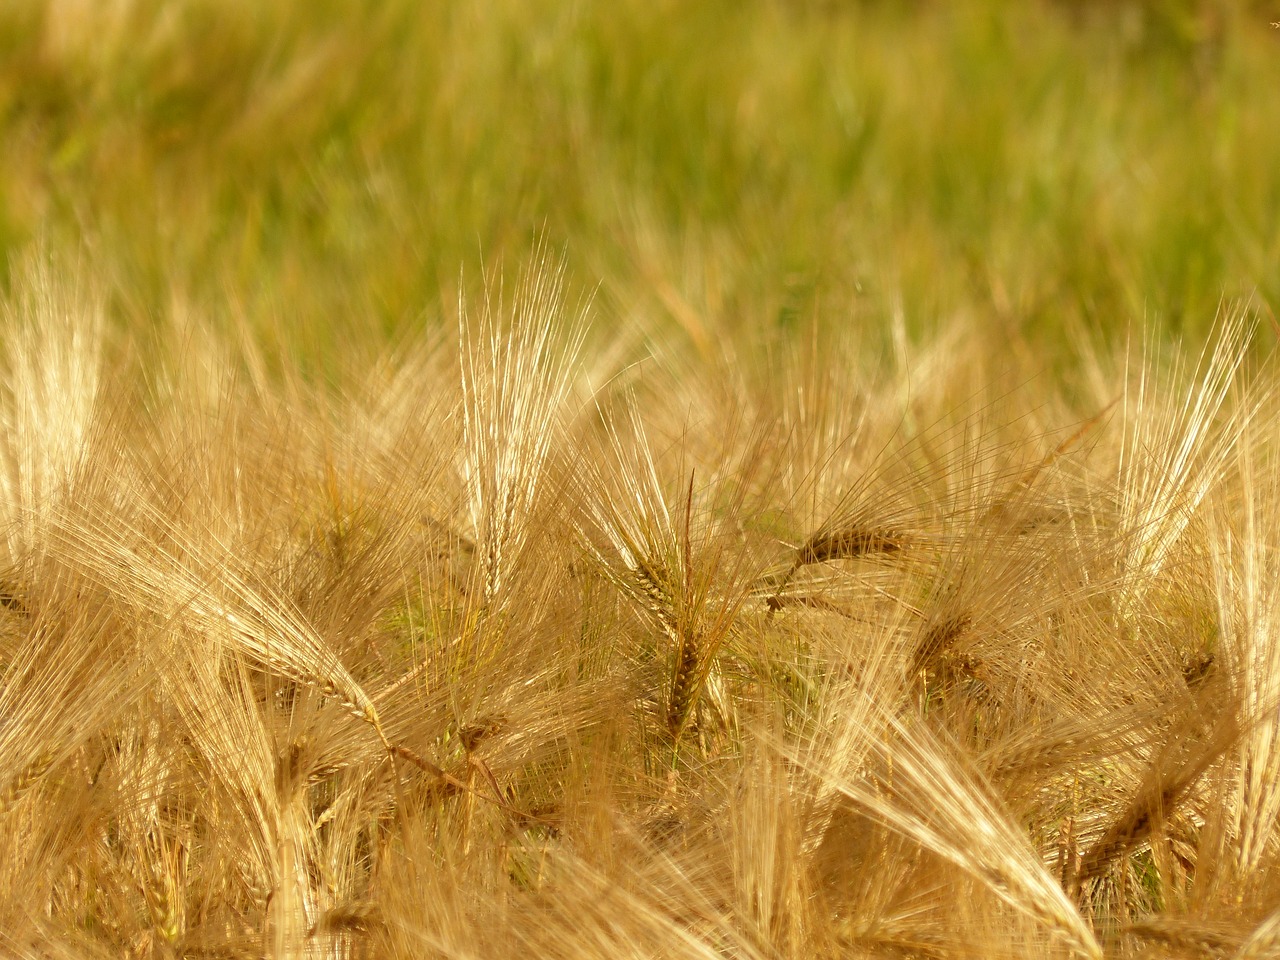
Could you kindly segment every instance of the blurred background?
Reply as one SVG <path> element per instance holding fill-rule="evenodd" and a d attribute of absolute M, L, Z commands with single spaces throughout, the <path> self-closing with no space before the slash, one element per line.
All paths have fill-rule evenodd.
<path fill-rule="evenodd" d="M 893 317 L 919 337 L 961 317 L 991 324 L 1044 350 L 1085 332 L 1118 337 L 1136 320 L 1176 333 L 1207 331 L 1222 303 L 1245 300 L 1268 322 L 1280 296 L 1280 28 L 1280 2 L 842 2 L 607 0 L 346 3 L 335 0 L 18 0 L 0 5 L 0 285 L 10 297 L 23 258 L 43 257 L 93 279 L 114 321 L 143 329 L 187 315 L 251 333 L 267 353 L 321 372 L 339 355 L 381 351 L 412 331 L 449 319 L 475 291 L 520 268 L 541 243 L 564 260 L 572 289 L 591 299 L 597 325 L 640 323 L 703 343 L 741 331 L 768 341 L 814 322 L 884 330 Z"/>

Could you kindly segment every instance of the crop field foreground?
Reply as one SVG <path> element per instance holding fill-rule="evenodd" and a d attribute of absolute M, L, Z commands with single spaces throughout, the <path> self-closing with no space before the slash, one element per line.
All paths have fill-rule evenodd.
<path fill-rule="evenodd" d="M 0 14 L 0 958 L 690 959 L 1280 958 L 1280 105 L 1280 12 L 1263 3 L 533 2 L 17 0 Z"/>

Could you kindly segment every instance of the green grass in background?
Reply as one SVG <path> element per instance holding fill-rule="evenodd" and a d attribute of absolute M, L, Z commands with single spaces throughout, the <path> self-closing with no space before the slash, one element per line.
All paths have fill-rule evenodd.
<path fill-rule="evenodd" d="M 1152 318 L 1172 330 L 1205 330 L 1223 298 L 1251 297 L 1265 313 L 1280 296 L 1280 39 L 1264 3 L 948 4 L 580 2 L 392 3 L 277 2 L 65 3 L 6 4 L 0 34 L 0 263 L 40 243 L 108 275 L 121 319 L 144 323 L 193 306 L 220 321 L 246 323 L 281 350 L 313 358 L 341 343 L 373 344 L 454 307 L 459 284 L 479 286 L 482 270 L 516 269 L 540 238 L 564 252 L 574 284 L 595 290 L 608 322 L 637 314 L 690 327 L 774 329 L 813 319 L 878 321 L 901 309 L 912 327 L 932 327 L 963 311 L 1052 339 L 1080 322 L 1109 331 Z"/>

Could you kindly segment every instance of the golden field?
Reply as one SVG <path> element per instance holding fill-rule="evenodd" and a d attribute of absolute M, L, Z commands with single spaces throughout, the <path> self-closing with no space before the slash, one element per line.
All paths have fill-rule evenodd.
<path fill-rule="evenodd" d="M 387 3 L 43 1 L 0 10 L 0 419 L 0 955 L 19 957 L 647 958 L 1280 957 L 1280 326 L 1280 37 L 1267 4 L 1190 3 Z"/>

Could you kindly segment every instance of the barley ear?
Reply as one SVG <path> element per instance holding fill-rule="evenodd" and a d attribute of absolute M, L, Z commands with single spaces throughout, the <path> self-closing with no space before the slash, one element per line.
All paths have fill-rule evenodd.
<path fill-rule="evenodd" d="M 1234 956 L 1233 960 L 1268 960 L 1280 955 L 1280 909 L 1277 909 L 1264 919 L 1245 940 Z"/>

